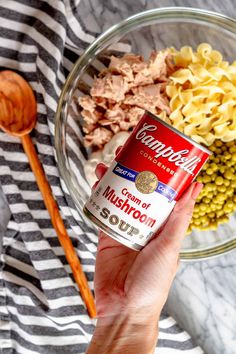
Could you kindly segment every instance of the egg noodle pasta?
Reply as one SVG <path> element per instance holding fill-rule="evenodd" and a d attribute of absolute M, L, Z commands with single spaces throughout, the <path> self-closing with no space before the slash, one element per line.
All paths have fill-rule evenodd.
<path fill-rule="evenodd" d="M 191 137 L 197 142 L 209 146 L 217 139 L 227 142 L 236 138 L 236 61 L 231 64 L 223 60 L 221 53 L 215 50 L 208 44 L 202 43 L 197 48 L 196 53 L 190 46 L 184 46 L 178 51 L 173 48 L 170 49 L 175 64 L 178 68 L 170 77 L 170 81 L 166 88 L 167 95 L 170 99 L 170 106 L 171 112 L 168 117 L 172 125 L 182 132 Z"/>

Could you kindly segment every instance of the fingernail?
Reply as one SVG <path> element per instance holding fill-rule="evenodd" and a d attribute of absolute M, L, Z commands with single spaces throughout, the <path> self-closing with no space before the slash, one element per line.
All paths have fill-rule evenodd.
<path fill-rule="evenodd" d="M 116 150 L 115 155 L 118 155 L 121 150 L 123 146 L 119 146 Z"/>
<path fill-rule="evenodd" d="M 97 180 L 93 186 L 92 185 L 92 190 L 96 190 L 94 189 L 96 188 L 98 183 L 100 182 L 98 181 Z"/>
<path fill-rule="evenodd" d="M 195 182 L 197 183 L 194 183 L 194 186 L 192 190 L 191 197 L 191 198 L 195 200 L 195 198 L 196 200 L 201 191 L 203 187 L 203 184 L 199 182 Z"/>
<path fill-rule="evenodd" d="M 104 168 L 105 167 L 104 163 L 100 162 L 99 162 L 96 167 L 99 168 Z"/>

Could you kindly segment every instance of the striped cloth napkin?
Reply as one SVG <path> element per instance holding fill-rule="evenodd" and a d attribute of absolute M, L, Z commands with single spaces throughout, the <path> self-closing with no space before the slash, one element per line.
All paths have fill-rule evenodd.
<path fill-rule="evenodd" d="M 26 157 L 19 139 L 0 132 L 0 181 L 11 211 L 11 218 L 4 236 L 1 260 L 0 291 L 0 346 L 3 354 L 17 353 L 28 354 L 84 353 L 93 333 L 95 322 L 89 318 L 76 285 L 71 275 L 71 270 L 66 261 L 64 253 L 59 243 Z M 32 0 L 0 1 L 0 69 L 12 69 L 19 73 L 31 84 L 38 102 L 38 122 L 32 136 L 45 171 L 61 211 L 66 227 L 79 256 L 92 290 L 97 238 L 93 229 L 87 225 L 82 216 L 75 210 L 71 199 L 62 180 L 60 180 L 55 160 L 54 139 L 54 120 L 58 97 L 64 82 L 76 59 L 98 33 L 85 32 L 80 20 L 87 1 L 77 6 L 78 1 L 68 0 L 50 0 L 46 1 Z M 163 314 L 160 320 L 160 332 L 158 346 L 155 353 L 162 354 L 199 354 L 204 352 L 195 345 L 188 334 L 180 328 L 172 318 Z"/>

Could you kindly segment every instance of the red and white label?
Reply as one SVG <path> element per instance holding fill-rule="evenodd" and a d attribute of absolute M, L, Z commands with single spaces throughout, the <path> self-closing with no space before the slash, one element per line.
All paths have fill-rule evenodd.
<path fill-rule="evenodd" d="M 208 153 L 160 121 L 145 113 L 141 120 L 110 167 L 93 192 L 85 207 L 90 211 L 99 222 L 106 226 L 106 230 L 112 230 L 111 236 L 118 235 L 125 240 L 125 244 L 144 246 L 168 218 L 177 200 L 199 172 L 209 155 Z M 147 189 L 143 184 L 147 183 Z"/>

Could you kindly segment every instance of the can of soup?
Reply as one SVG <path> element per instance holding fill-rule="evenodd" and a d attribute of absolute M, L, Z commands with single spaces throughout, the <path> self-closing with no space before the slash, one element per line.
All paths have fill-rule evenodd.
<path fill-rule="evenodd" d="M 149 112 L 145 113 L 102 179 L 98 184 L 84 207 L 84 214 L 103 231 L 114 239 L 135 250 L 141 250 L 164 223 L 170 214 L 176 202 L 198 174 L 211 153 L 211 152 Z"/>

